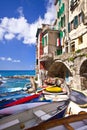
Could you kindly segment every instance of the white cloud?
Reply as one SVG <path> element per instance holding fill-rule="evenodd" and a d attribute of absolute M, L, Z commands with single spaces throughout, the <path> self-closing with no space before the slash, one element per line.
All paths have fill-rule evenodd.
<path fill-rule="evenodd" d="M 19 7 L 18 10 L 17 10 L 20 15 L 20 16 L 24 16 L 23 12 L 23 8 L 21 7 Z"/>
<path fill-rule="evenodd" d="M 14 38 L 15 36 L 15 35 L 11 33 L 8 33 L 4 35 L 4 38 L 8 40 L 10 40 Z"/>
<path fill-rule="evenodd" d="M 0 60 L 4 61 L 5 59 L 5 57 L 0 57 Z"/>
<path fill-rule="evenodd" d="M 14 60 L 11 62 L 15 62 L 18 63 L 22 61 L 18 60 Z"/>
<path fill-rule="evenodd" d="M 1 26 L 0 28 L 0 40 L 3 40 L 3 38 L 5 31 Z"/>
<path fill-rule="evenodd" d="M 42 25 L 42 23 L 48 24 L 52 24 L 55 18 L 55 9 L 54 4 L 52 0 L 49 0 L 48 4 L 46 9 L 47 9 L 46 13 L 44 15 L 44 19 L 42 19 L 39 15 L 39 17 L 34 23 L 30 24 L 28 23 L 27 18 L 26 20 L 23 14 L 23 9 L 21 6 L 18 10 L 19 14 L 20 12 L 20 17 L 18 18 L 10 18 L 4 17 L 2 20 L 1 18 L 0 27 L 0 40 L 13 40 L 11 39 L 16 38 L 18 40 L 23 40 L 21 41 L 25 44 L 32 44 L 36 43 L 36 32 L 38 27 Z"/>
<path fill-rule="evenodd" d="M 16 60 L 11 58 L 12 57 L 6 57 L 8 58 L 4 57 L 0 57 L 0 60 L 3 61 L 15 62 L 19 63 L 17 62 L 22 62 L 20 60 Z"/>
<path fill-rule="evenodd" d="M 9 57 L 5 60 L 9 61 L 12 61 L 12 58 Z"/>
<path fill-rule="evenodd" d="M 53 24 L 56 14 L 55 10 L 54 1 L 53 0 L 49 0 L 47 7 L 47 11 L 44 16 L 44 23 L 49 24 Z"/>

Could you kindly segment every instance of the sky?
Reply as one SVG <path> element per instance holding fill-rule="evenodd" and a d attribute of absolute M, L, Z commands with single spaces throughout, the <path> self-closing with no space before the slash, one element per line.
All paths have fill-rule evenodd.
<path fill-rule="evenodd" d="M 44 24 L 53 24 L 55 19 L 55 11 L 54 0 L 0 0 L 0 70 L 28 70 L 35 69 L 36 61 L 36 35 L 37 29 L 41 27 L 43 23 Z"/>

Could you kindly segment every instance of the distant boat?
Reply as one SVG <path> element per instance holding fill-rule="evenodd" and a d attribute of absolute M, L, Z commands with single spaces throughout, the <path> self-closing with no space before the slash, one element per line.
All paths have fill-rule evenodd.
<path fill-rule="evenodd" d="M 26 83 L 23 88 L 24 91 L 29 90 L 27 89 L 31 88 L 31 84 L 30 83 Z"/>
<path fill-rule="evenodd" d="M 0 121 L 0 129 L 3 130 L 3 129 L 8 130 L 18 130 L 30 128 L 39 124 L 42 122 L 46 122 L 50 120 L 57 119 L 64 117 L 69 103 L 69 100 L 65 101 L 57 102 L 48 102 L 46 103 L 44 102 L 40 104 L 40 101 L 38 105 L 38 102 L 36 107 L 34 102 L 34 104 L 32 103 L 30 103 L 30 106 L 28 103 L 28 110 L 26 106 L 23 105 L 25 104 L 22 104 L 23 109 L 27 109 L 24 111 L 22 111 L 16 114 L 11 115 L 5 118 L 2 118 Z M 5 114 L 5 116 L 7 111 L 7 114 L 11 114 L 11 111 L 15 111 L 13 109 L 17 110 L 14 112 L 17 112 L 18 108 L 17 108 L 19 105 L 17 105 L 13 107 L 9 107 L 1 111 L 1 113 Z M 20 109 L 22 109 L 20 105 L 19 110 Z M 6 110 L 7 109 L 9 110 Z"/>

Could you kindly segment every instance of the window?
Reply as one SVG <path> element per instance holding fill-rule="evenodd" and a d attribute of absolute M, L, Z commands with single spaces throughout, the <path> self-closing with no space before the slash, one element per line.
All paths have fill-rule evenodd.
<path fill-rule="evenodd" d="M 58 18 L 64 13 L 65 7 L 64 3 L 62 3 L 61 9 L 60 7 L 57 17 L 58 15 Z"/>
<path fill-rule="evenodd" d="M 75 16 L 74 21 L 74 28 L 77 28 L 78 26 L 78 16 Z"/>
<path fill-rule="evenodd" d="M 36 65 L 38 65 L 38 59 L 36 59 Z"/>
<path fill-rule="evenodd" d="M 83 42 L 83 37 L 81 36 L 79 37 L 78 38 L 78 44 L 82 44 Z"/>
<path fill-rule="evenodd" d="M 63 2 L 62 7 L 63 13 L 65 10 L 65 6 Z"/>
<path fill-rule="evenodd" d="M 59 0 L 59 7 L 61 4 L 61 0 Z"/>
<path fill-rule="evenodd" d="M 75 43 L 73 43 L 75 42 L 71 43 L 71 49 L 70 47 L 71 52 L 75 52 Z"/>
<path fill-rule="evenodd" d="M 68 23 L 68 30 L 69 34 L 71 30 L 70 26 L 70 23 Z"/>
<path fill-rule="evenodd" d="M 65 25 L 65 14 L 62 18 L 61 16 L 61 27 L 64 27 Z"/>
<path fill-rule="evenodd" d="M 44 46 L 44 36 L 42 39 L 42 46 Z"/>
<path fill-rule="evenodd" d="M 66 29 L 64 29 L 63 31 L 63 35 L 65 38 L 66 34 Z"/>
<path fill-rule="evenodd" d="M 63 31 L 60 31 L 59 37 L 62 38 L 63 38 Z"/>
<path fill-rule="evenodd" d="M 71 21 L 71 30 L 75 29 L 74 28 L 74 21 L 75 20 Z"/>
<path fill-rule="evenodd" d="M 56 54 L 59 55 L 63 54 L 62 53 L 62 47 L 60 45 L 56 51 Z"/>
<path fill-rule="evenodd" d="M 44 39 L 44 46 L 48 45 L 47 44 L 47 36 L 45 36 Z"/>
<path fill-rule="evenodd" d="M 42 39 L 42 46 L 46 46 L 47 44 L 47 36 L 44 36 Z"/>
<path fill-rule="evenodd" d="M 84 15 L 83 12 L 81 12 L 78 17 L 79 24 L 81 24 L 82 23 L 84 19 Z"/>
<path fill-rule="evenodd" d="M 68 43 L 65 43 L 65 52 L 68 53 Z"/>
<path fill-rule="evenodd" d="M 59 31 L 61 27 L 61 21 L 59 21 L 58 26 Z"/>
<path fill-rule="evenodd" d="M 57 18 L 61 17 L 58 15 L 60 15 L 58 11 L 57 14 Z"/>

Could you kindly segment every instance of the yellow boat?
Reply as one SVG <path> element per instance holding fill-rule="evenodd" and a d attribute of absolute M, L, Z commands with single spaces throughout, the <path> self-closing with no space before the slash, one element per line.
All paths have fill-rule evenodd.
<path fill-rule="evenodd" d="M 62 88 L 57 86 L 48 86 L 47 88 L 46 86 L 46 91 L 54 93 L 61 92 L 62 92 Z"/>

